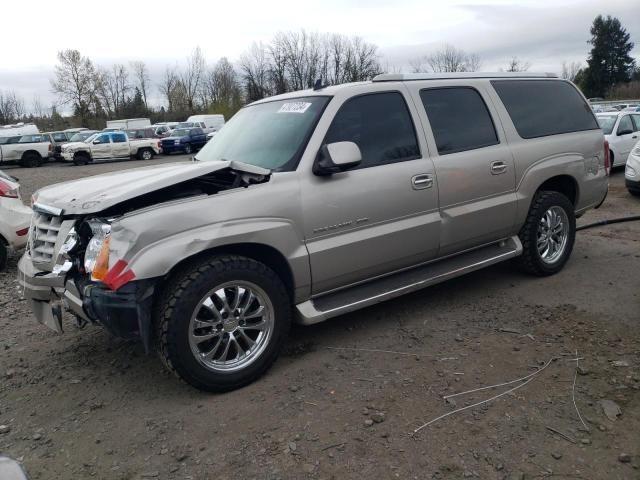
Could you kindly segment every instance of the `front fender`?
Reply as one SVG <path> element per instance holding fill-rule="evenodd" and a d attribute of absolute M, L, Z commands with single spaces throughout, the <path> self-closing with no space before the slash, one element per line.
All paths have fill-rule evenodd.
<path fill-rule="evenodd" d="M 112 225 L 110 262 L 113 266 L 118 259 L 125 260 L 137 279 L 147 279 L 165 276 L 181 261 L 207 251 L 242 244 L 255 244 L 267 246 L 275 249 L 285 258 L 291 270 L 294 282 L 296 298 L 308 296 L 310 292 L 311 277 L 306 246 L 296 233 L 296 230 L 291 222 L 280 218 L 248 218 L 240 220 L 221 222 L 198 227 L 167 236 L 138 248 L 140 237 L 135 231 L 118 223 Z"/>

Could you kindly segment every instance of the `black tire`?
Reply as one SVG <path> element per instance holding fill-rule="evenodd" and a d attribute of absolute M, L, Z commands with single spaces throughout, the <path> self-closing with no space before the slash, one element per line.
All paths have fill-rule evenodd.
<path fill-rule="evenodd" d="M 186 144 L 184 148 L 185 155 L 186 154 L 191 154 L 192 152 L 192 148 L 191 144 Z"/>
<path fill-rule="evenodd" d="M 0 271 L 2 271 L 6 268 L 8 256 L 8 250 L 3 238 L 0 237 Z"/>
<path fill-rule="evenodd" d="M 153 149 L 149 148 L 144 148 L 140 150 L 139 150 L 136 156 L 138 160 L 149 160 L 153 159 L 154 155 Z"/>
<path fill-rule="evenodd" d="M 22 157 L 20 163 L 21 166 L 27 168 L 40 167 L 42 164 L 42 160 L 41 156 L 37 153 L 33 152 L 26 152 Z"/>
<path fill-rule="evenodd" d="M 269 268 L 260 262 L 244 257 L 231 255 L 209 257 L 184 269 L 173 277 L 160 294 L 156 309 L 156 332 L 158 352 L 166 367 L 180 378 L 200 390 L 212 392 L 221 392 L 233 390 L 249 384 L 263 375 L 274 362 L 287 338 L 291 322 L 291 306 L 289 296 L 281 279 Z M 273 308 L 273 321 L 271 333 L 264 345 L 264 349 L 246 366 L 238 370 L 230 372 L 215 371 L 203 365 L 192 352 L 189 342 L 189 333 L 191 318 L 199 302 L 214 288 L 227 282 L 250 282 L 259 287 L 267 296 Z"/>
<path fill-rule="evenodd" d="M 535 194 L 524 225 L 519 234 L 523 247 L 523 254 L 516 259 L 518 265 L 524 272 L 538 276 L 547 276 L 560 272 L 571 255 L 575 239 L 576 228 L 574 206 L 565 195 L 554 191 L 540 191 Z M 551 207 L 559 207 L 566 213 L 568 224 L 567 238 L 562 251 L 558 258 L 551 263 L 545 262 L 538 250 L 538 228 L 542 218 Z"/>
<path fill-rule="evenodd" d="M 90 158 L 87 154 L 83 152 L 79 152 L 74 155 L 73 161 L 74 165 L 78 166 L 82 165 L 86 165 L 90 162 Z"/>

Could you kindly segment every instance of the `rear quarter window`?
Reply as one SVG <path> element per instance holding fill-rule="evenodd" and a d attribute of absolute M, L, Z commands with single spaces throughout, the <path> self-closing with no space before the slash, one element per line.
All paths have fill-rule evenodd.
<path fill-rule="evenodd" d="M 493 80 L 491 83 L 509 114 L 520 137 L 527 139 L 600 128 L 591 109 L 573 85 L 567 82 L 555 80 Z"/>

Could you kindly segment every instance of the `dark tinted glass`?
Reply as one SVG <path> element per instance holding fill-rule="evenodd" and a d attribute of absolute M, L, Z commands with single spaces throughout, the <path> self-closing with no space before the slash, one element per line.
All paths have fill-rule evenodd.
<path fill-rule="evenodd" d="M 362 156 L 362 162 L 359 168 L 364 168 L 417 158 L 420 154 L 414 127 L 410 114 L 404 99 L 400 93 L 394 92 L 365 95 L 353 98 L 344 103 L 336 115 L 325 137 L 325 143 L 348 141 L 356 143 L 360 149 Z"/>
<path fill-rule="evenodd" d="M 617 134 L 619 135 L 623 132 L 633 132 L 634 130 L 632 122 L 631 117 L 630 115 L 626 115 L 621 117 L 617 130 Z"/>
<path fill-rule="evenodd" d="M 122 143 L 126 142 L 126 138 L 125 134 L 121 133 L 115 133 L 111 135 L 112 139 L 112 142 L 115 143 Z"/>
<path fill-rule="evenodd" d="M 495 80 L 491 82 L 508 112 L 521 138 L 531 138 L 600 128 L 590 108 L 574 87 L 566 82 L 555 80 Z"/>
<path fill-rule="evenodd" d="M 440 155 L 480 148 L 499 143 L 492 119 L 484 101 L 478 92 L 471 88 L 459 87 L 461 88 L 439 88 L 422 90 L 420 94 L 437 146 Z"/>

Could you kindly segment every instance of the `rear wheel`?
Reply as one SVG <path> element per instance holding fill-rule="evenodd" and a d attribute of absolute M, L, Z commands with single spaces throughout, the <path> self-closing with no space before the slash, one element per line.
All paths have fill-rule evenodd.
<path fill-rule="evenodd" d="M 154 153 L 151 149 L 147 148 L 143 148 L 145 149 L 140 150 L 137 155 L 137 158 L 141 160 L 150 160 L 154 157 Z"/>
<path fill-rule="evenodd" d="M 188 383 L 201 390 L 219 392 L 236 389 L 256 380 L 272 365 L 287 337 L 291 321 L 291 311 L 289 298 L 281 279 L 268 267 L 254 260 L 238 256 L 219 256 L 197 264 L 175 277 L 165 291 L 158 309 L 158 347 L 160 355 L 167 367 Z"/>
<path fill-rule="evenodd" d="M 521 269 L 528 273 L 540 276 L 554 275 L 562 269 L 569 258 L 574 244 L 576 230 L 574 208 L 572 204 L 565 195 L 554 191 L 539 191 L 534 197 L 526 221 L 519 234 L 523 247 L 523 255 L 517 259 Z"/>
<path fill-rule="evenodd" d="M 20 166 L 27 168 L 39 167 L 42 163 L 42 159 L 40 155 L 34 152 L 26 152 L 23 156 L 20 162 Z"/>

